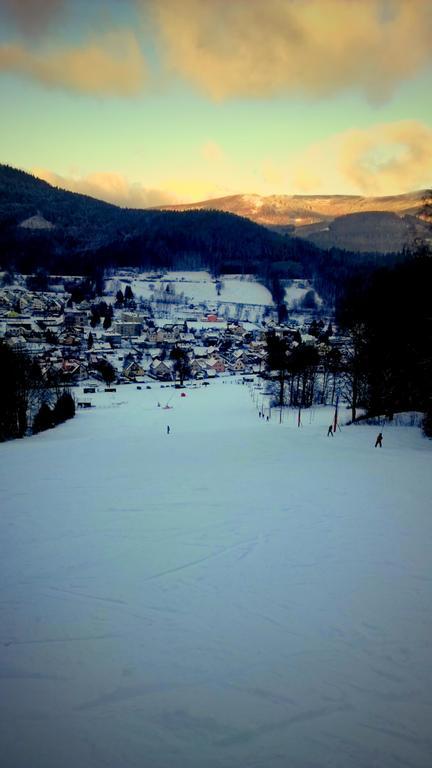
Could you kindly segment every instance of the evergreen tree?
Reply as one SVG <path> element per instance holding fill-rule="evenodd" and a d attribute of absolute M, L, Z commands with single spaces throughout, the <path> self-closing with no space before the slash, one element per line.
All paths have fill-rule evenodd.
<path fill-rule="evenodd" d="M 187 352 L 183 349 L 177 346 L 174 346 L 170 354 L 170 358 L 174 361 L 174 369 L 179 378 L 181 387 L 184 381 L 190 374 L 190 367 L 189 358 Z"/>
<path fill-rule="evenodd" d="M 24 436 L 27 429 L 27 415 L 29 396 L 28 367 L 29 363 L 28 359 L 23 353 L 13 351 L 4 341 L 0 341 L 0 369 L 2 373 L 0 380 L 0 441 Z"/>
<path fill-rule="evenodd" d="M 101 375 L 106 385 L 109 386 L 115 381 L 116 377 L 116 372 L 112 364 L 108 361 L 104 359 L 100 359 L 95 366 L 95 368 Z"/>
<path fill-rule="evenodd" d="M 125 290 L 124 297 L 124 301 L 128 303 L 134 300 L 134 295 L 130 285 L 128 284 L 127 283 Z"/>
<path fill-rule="evenodd" d="M 98 309 L 94 304 L 91 308 L 91 319 L 90 324 L 92 328 L 94 328 L 98 325 L 100 324 L 100 314 Z"/>
<path fill-rule="evenodd" d="M 55 423 L 53 412 L 47 403 L 42 403 L 41 407 L 35 416 L 33 422 L 33 426 L 32 430 L 34 434 L 44 431 L 53 427 Z"/>
<path fill-rule="evenodd" d="M 266 334 L 267 356 L 267 365 L 270 371 L 276 371 L 278 375 L 279 389 L 278 405 L 283 406 L 285 401 L 284 396 L 284 392 L 285 384 L 289 362 L 287 340 L 279 337 L 272 330 Z"/>
<path fill-rule="evenodd" d="M 74 400 L 72 396 L 69 392 L 63 392 L 57 400 L 54 407 L 53 412 L 53 419 L 55 424 L 61 423 L 69 419 L 74 417 L 75 413 L 75 404 Z"/>

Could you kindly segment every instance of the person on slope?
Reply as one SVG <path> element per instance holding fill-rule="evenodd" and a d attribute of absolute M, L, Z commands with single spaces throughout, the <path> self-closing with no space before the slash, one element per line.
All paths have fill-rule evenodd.
<path fill-rule="evenodd" d="M 171 434 L 170 433 L 170 427 L 171 426 L 167 425 L 167 435 Z"/>
<path fill-rule="evenodd" d="M 375 448 L 378 447 L 382 447 L 383 434 L 380 432 L 377 437 L 376 440 L 375 444 Z"/>
<path fill-rule="evenodd" d="M 331 424 L 328 428 L 327 437 L 330 436 L 334 437 L 333 431 L 333 427 Z"/>

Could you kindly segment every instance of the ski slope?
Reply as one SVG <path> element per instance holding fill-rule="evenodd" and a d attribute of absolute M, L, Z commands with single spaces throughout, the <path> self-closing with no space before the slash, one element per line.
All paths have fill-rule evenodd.
<path fill-rule="evenodd" d="M 303 428 L 297 429 L 295 413 L 280 425 L 275 411 L 269 422 L 260 418 L 247 388 L 227 379 L 184 391 L 157 387 L 140 391 L 130 386 L 92 396 L 95 408 L 77 414 L 76 419 L 42 435 L 0 445 L 1 604 L 0 655 L 1 766 L 9 768 L 289 768 L 430 768 L 432 749 L 430 721 L 432 702 L 431 445 L 414 427 L 385 429 L 383 449 L 374 449 L 376 427 L 343 427 L 334 439 L 325 437 L 332 413 L 326 409 L 303 413 Z"/>

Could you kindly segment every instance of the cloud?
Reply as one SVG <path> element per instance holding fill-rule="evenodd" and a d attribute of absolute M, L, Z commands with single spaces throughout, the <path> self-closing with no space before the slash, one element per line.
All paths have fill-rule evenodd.
<path fill-rule="evenodd" d="M 32 172 L 38 177 L 57 187 L 70 191 L 83 194 L 115 204 L 123 207 L 138 208 L 154 207 L 178 202 L 178 198 L 173 194 L 167 191 L 146 188 L 141 183 L 131 182 L 124 176 L 116 173 L 104 172 L 95 173 L 80 177 L 64 177 L 46 169 L 36 168 Z"/>
<path fill-rule="evenodd" d="M 143 45 L 148 44 L 164 64 L 167 72 L 187 79 L 215 100 L 238 97 L 266 98 L 282 93 L 322 98 L 352 88 L 365 93 L 372 102 L 385 100 L 400 82 L 411 79 L 432 64 L 432 4 L 426 0 L 264 0 L 121 0 L 128 18 L 133 18 L 136 8 L 141 8 L 144 22 L 141 31 Z M 0 20 L 6 17 L 28 39 L 0 46 L 0 71 L 11 71 L 43 83 L 95 94 L 134 95 L 140 91 L 147 74 L 135 29 L 116 29 L 112 18 L 120 18 L 104 0 L 96 0 L 87 6 L 94 24 L 112 24 L 111 34 L 74 47 L 53 49 L 45 46 L 37 50 L 28 46 L 30 36 L 48 44 L 47 32 L 53 21 L 67 13 L 74 30 L 86 23 L 81 4 L 73 0 L 0 0 Z M 160 76 L 159 63 L 155 66 L 154 77 Z"/>
<path fill-rule="evenodd" d="M 340 170 L 346 178 L 367 194 L 389 194 L 396 189 L 409 190 L 423 187 L 429 184 L 432 176 L 432 129 L 419 121 L 407 120 L 393 123 L 376 125 L 369 131 L 353 129 L 346 133 L 340 146 Z"/>
<path fill-rule="evenodd" d="M 49 87 L 59 87 L 94 96 L 134 96 L 141 91 L 147 78 L 146 66 L 138 43 L 134 34 L 127 30 L 116 30 L 77 46 L 61 49 L 54 49 L 33 50 L 19 43 L 0 45 L 0 72 L 7 72 L 20 75 L 28 79 L 35 80 Z"/>
<path fill-rule="evenodd" d="M 2 16 L 11 20 L 20 31 L 27 35 L 35 35 L 39 34 L 49 26 L 50 22 L 61 14 L 66 4 L 66 0 L 0 0 L 0 19 Z"/>
<path fill-rule="evenodd" d="M 353 87 L 365 92 L 371 100 L 385 99 L 399 82 L 410 78 L 432 63 L 432 6 L 430 2 L 399 0 L 267 0 L 235 0 L 136 0 L 146 11 L 151 8 L 168 68 L 191 81 L 216 100 L 232 97 L 265 97 L 284 92 L 305 93 L 313 97 L 324 96 Z"/>
<path fill-rule="evenodd" d="M 432 174 L 432 129 L 420 121 L 412 120 L 406 120 L 377 124 L 366 129 L 351 129 L 312 145 L 292 162 L 287 173 L 289 188 L 301 193 L 333 192 L 349 187 L 350 191 L 367 195 L 384 195 L 424 188 L 429 185 Z"/>

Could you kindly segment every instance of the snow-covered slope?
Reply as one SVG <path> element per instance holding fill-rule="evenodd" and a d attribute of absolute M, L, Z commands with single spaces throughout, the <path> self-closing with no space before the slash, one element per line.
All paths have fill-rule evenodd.
<path fill-rule="evenodd" d="M 219 295 L 217 283 L 208 272 L 204 271 L 189 272 L 169 271 L 161 279 L 151 279 L 151 273 L 133 279 L 130 284 L 134 294 L 138 297 L 150 298 L 154 290 L 165 290 L 169 285 L 178 294 L 182 294 L 191 302 L 195 304 L 202 302 L 209 303 L 223 302 L 269 306 L 273 304 L 270 292 L 251 275 L 222 275 L 219 282 Z"/>
<path fill-rule="evenodd" d="M 0 445 L 1 603 L 0 659 L 2 768 L 119 768 L 288 768 L 430 768 L 430 714 L 432 703 L 431 516 L 431 447 L 416 428 L 386 429 L 383 449 L 373 448 L 377 427 L 346 427 L 333 438 L 326 438 L 330 410 L 303 412 L 303 428 L 297 429 L 295 413 L 280 425 L 275 412 L 269 422 L 260 418 L 247 388 L 227 381 L 185 391 L 159 387 L 140 391 L 131 386 L 92 396 L 96 408 L 78 414 L 73 421 L 35 437 Z"/>

